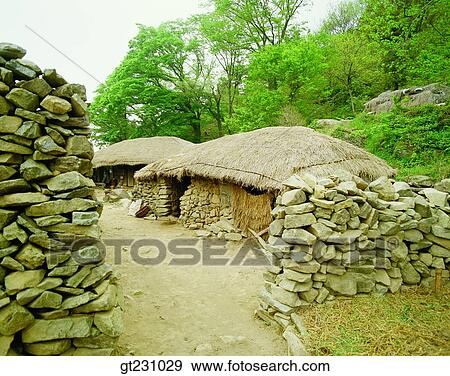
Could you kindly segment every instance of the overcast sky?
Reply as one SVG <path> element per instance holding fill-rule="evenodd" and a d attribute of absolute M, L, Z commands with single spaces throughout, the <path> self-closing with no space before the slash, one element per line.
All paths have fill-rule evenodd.
<path fill-rule="evenodd" d="M 136 23 L 157 26 L 162 22 L 187 17 L 205 10 L 202 6 L 203 0 L 128 0 L 122 1 L 98 0 L 12 0 L 2 4 L 2 19 L 0 23 L 0 41 L 10 42 L 23 46 L 28 52 L 26 58 L 32 60 L 42 68 L 54 68 L 70 82 L 84 84 L 87 88 L 89 100 L 93 97 L 98 81 L 103 82 L 112 71 L 121 61 L 127 52 L 128 42 L 137 32 Z M 312 0 L 313 4 L 304 11 L 302 18 L 312 30 L 317 28 L 332 6 L 341 0 Z M 38 35 L 44 38 L 62 52 L 57 51 L 42 40 Z M 61 52 L 77 63 L 75 64 L 61 54 Z"/>

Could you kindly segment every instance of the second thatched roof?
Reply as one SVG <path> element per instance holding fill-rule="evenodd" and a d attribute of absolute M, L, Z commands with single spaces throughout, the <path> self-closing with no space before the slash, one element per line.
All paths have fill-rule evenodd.
<path fill-rule="evenodd" d="M 105 166 L 126 165 L 139 165 L 148 164 L 163 158 L 178 154 L 184 151 L 193 145 L 192 143 L 176 137 L 162 136 L 155 136 L 157 137 L 130 139 L 113 144 L 103 149 L 95 152 L 93 160 L 93 167 L 96 168 Z"/>
<path fill-rule="evenodd" d="M 382 176 L 393 176 L 397 172 L 381 159 L 351 144 L 317 132 L 311 129 L 303 127 L 270 127 L 249 132 L 231 135 L 196 145 L 188 149 L 182 154 L 155 162 L 138 171 L 135 175 L 137 180 L 144 181 L 159 176 L 168 176 L 180 178 L 184 176 L 201 177 L 223 181 L 228 181 L 236 184 L 268 191 L 275 191 L 283 188 L 282 182 L 295 173 L 309 172 L 317 176 L 324 176 L 332 174 L 339 169 L 347 170 L 353 174 L 372 179 Z"/>

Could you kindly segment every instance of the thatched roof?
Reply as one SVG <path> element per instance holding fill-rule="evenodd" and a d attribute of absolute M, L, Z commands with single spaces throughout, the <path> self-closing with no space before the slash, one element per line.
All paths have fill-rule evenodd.
<path fill-rule="evenodd" d="M 125 165 L 137 165 L 148 164 L 163 158 L 178 154 L 184 151 L 194 144 L 176 137 L 159 136 L 148 138 L 140 138 L 122 141 L 111 145 L 99 151 L 95 152 L 93 160 L 93 167 L 96 168 L 104 166 Z"/>
<path fill-rule="evenodd" d="M 146 180 L 158 176 L 171 176 L 180 178 L 184 176 L 195 176 L 232 182 L 236 184 L 270 191 L 282 189 L 282 182 L 295 173 L 309 172 L 318 176 L 332 175 L 337 169 L 343 169 L 360 176 L 372 179 L 385 175 L 392 176 L 397 172 L 387 165 L 385 161 L 353 145 L 304 127 L 270 127 L 249 132 L 231 135 L 196 145 L 177 156 L 155 162 L 138 171 L 134 176 L 139 180 Z"/>

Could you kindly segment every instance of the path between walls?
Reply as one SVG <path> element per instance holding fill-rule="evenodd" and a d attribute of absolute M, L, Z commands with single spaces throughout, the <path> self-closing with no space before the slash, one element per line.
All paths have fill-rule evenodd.
<path fill-rule="evenodd" d="M 120 340 L 119 345 L 123 354 L 146 355 L 286 355 L 286 343 L 280 334 L 273 328 L 254 318 L 254 312 L 257 305 L 257 296 L 262 284 L 263 267 L 201 266 L 168 266 L 167 262 L 157 266 L 149 266 L 139 265 L 131 259 L 130 252 L 124 251 L 122 263 L 114 267 L 122 275 L 121 282 L 125 295 L 126 309 L 124 317 L 125 331 Z M 128 216 L 122 207 L 106 204 L 101 219 L 103 239 L 153 237 L 166 243 L 172 239 L 182 237 L 192 237 L 194 233 L 178 224 L 140 219 Z M 108 261 L 112 262 L 112 249 L 108 247 Z M 145 257 L 151 257 L 151 253 L 146 254 L 144 248 L 141 253 Z M 237 250 L 230 250 L 232 255 Z"/>

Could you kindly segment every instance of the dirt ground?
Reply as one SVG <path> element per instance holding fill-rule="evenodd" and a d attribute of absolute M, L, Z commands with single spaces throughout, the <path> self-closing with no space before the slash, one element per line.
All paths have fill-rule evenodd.
<path fill-rule="evenodd" d="M 286 355 L 286 343 L 275 329 L 254 318 L 254 311 L 257 305 L 257 295 L 263 284 L 262 273 L 264 267 L 234 266 L 178 266 L 168 265 L 169 259 L 156 266 L 138 264 L 132 259 L 128 246 L 121 252 L 122 262 L 116 263 L 115 268 L 121 275 L 121 283 L 125 296 L 125 331 L 118 344 L 123 354 L 144 355 Z M 101 219 L 103 239 L 138 239 L 149 238 L 158 239 L 167 244 L 172 238 L 193 237 L 193 232 L 174 222 L 146 220 L 128 216 L 124 208 L 106 203 Z M 144 248 L 138 253 L 144 257 L 150 257 L 157 252 Z M 114 262 L 112 247 L 108 247 L 108 262 Z M 227 250 L 227 255 L 232 255 L 237 251 L 235 246 Z"/>

